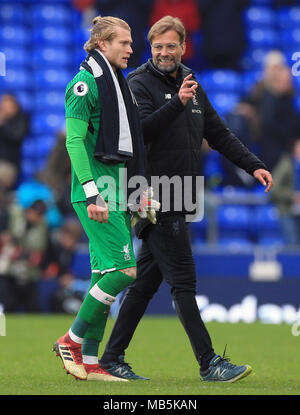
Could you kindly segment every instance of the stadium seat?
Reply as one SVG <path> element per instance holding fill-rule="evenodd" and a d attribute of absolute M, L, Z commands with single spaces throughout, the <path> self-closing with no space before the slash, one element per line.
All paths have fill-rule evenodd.
<path fill-rule="evenodd" d="M 205 156 L 204 163 L 204 175 L 207 181 L 214 177 L 219 177 L 221 180 L 223 173 L 220 157 L 220 153 L 219 153 L 215 151 L 211 151 Z"/>
<path fill-rule="evenodd" d="M 1 53 L 2 51 L 5 55 L 6 61 L 6 67 L 9 68 L 15 69 L 18 67 L 25 67 L 30 68 L 31 66 L 31 60 L 32 58 L 30 52 L 26 47 L 10 46 L 5 46 L 1 48 Z"/>
<path fill-rule="evenodd" d="M 44 25 L 58 25 L 62 24 L 64 25 L 68 25 L 72 24 L 73 20 L 73 16 L 72 9 L 66 6 L 57 4 L 55 5 L 48 4 L 44 5 L 34 5 L 31 12 L 32 20 L 33 24 Z"/>
<path fill-rule="evenodd" d="M 295 51 L 299 51 L 300 39 L 300 27 L 292 29 L 285 29 L 280 32 L 281 47 L 285 48 L 290 48 L 295 47 Z"/>
<path fill-rule="evenodd" d="M 219 235 L 219 238 L 238 237 L 247 238 L 250 221 L 250 210 L 247 206 L 241 205 L 223 205 L 218 208 L 217 213 L 217 219 Z"/>
<path fill-rule="evenodd" d="M 64 46 L 66 47 L 71 46 L 74 40 L 73 37 L 73 32 L 69 28 L 62 25 L 61 26 L 47 25 L 48 26 L 34 27 L 32 30 L 32 37 L 35 45 L 47 47 L 60 47 Z"/>
<path fill-rule="evenodd" d="M 32 57 L 33 68 L 36 69 L 53 68 L 53 67 L 57 68 L 61 67 L 65 68 L 74 67 L 74 63 L 75 61 L 73 51 L 68 48 L 62 47 L 56 47 L 37 47 L 33 50 Z"/>
<path fill-rule="evenodd" d="M 82 48 L 76 48 L 73 58 L 75 58 L 75 62 L 74 60 L 75 66 L 75 67 L 79 69 L 80 68 L 80 64 L 86 59 L 87 55 L 86 51 L 81 47 Z M 74 65 L 73 63 L 73 67 Z"/>
<path fill-rule="evenodd" d="M 25 180 L 30 178 L 33 177 L 36 172 L 35 160 L 23 158 L 21 164 L 21 176 L 22 180 Z"/>
<path fill-rule="evenodd" d="M 10 24 L 12 25 L 6 24 L 0 24 L 0 48 L 11 46 L 26 46 L 30 44 L 31 37 L 31 33 L 26 26 L 20 25 Z"/>
<path fill-rule="evenodd" d="M 4 76 L 2 82 L 0 77 L 1 87 L 1 89 L 4 90 L 14 91 L 18 89 L 27 90 L 32 90 L 33 86 L 32 78 L 32 74 L 30 70 L 15 69 L 7 68 L 5 78 Z"/>
<path fill-rule="evenodd" d="M 88 252 L 86 251 L 79 251 L 77 252 L 76 252 L 73 258 L 72 265 L 72 269 L 74 273 L 77 278 L 84 278 L 88 279 L 90 274 L 90 256 Z"/>
<path fill-rule="evenodd" d="M 191 223 L 190 226 L 190 230 L 193 240 L 200 239 L 204 241 L 206 239 L 207 233 L 208 220 L 206 216 L 200 221 L 196 221 Z"/>
<path fill-rule="evenodd" d="M 267 247 L 280 247 L 285 245 L 285 242 L 284 238 L 279 235 L 278 236 L 274 235 L 274 236 L 263 235 L 258 239 L 257 244 L 260 245 Z"/>
<path fill-rule="evenodd" d="M 210 93 L 209 91 L 208 95 L 211 102 L 213 106 L 220 116 L 222 117 L 224 116 L 233 110 L 240 100 L 240 94 L 230 93 L 225 92 L 223 93 Z"/>
<path fill-rule="evenodd" d="M 279 220 L 278 211 L 275 206 L 271 204 L 260 206 L 256 206 L 253 211 L 251 232 L 255 240 L 259 241 L 264 239 L 268 240 L 270 238 L 276 238 L 281 237 L 281 232 Z"/>
<path fill-rule="evenodd" d="M 37 92 L 35 95 L 34 102 L 34 107 L 36 111 L 53 112 L 64 113 L 65 105 L 64 107 L 65 101 L 65 94 L 64 89 L 57 91 L 53 90 L 45 91 L 43 95 Z"/>
<path fill-rule="evenodd" d="M 34 83 L 35 87 L 39 90 L 59 90 L 64 91 L 66 86 L 76 73 L 73 74 L 70 70 L 50 68 L 48 69 L 35 71 L 34 76 Z"/>
<path fill-rule="evenodd" d="M 250 47 L 254 48 L 269 47 L 276 48 L 279 44 L 279 35 L 277 31 L 273 29 L 261 27 L 256 27 L 254 28 L 250 28 L 250 29 L 246 31 L 246 36 L 249 43 Z"/>
<path fill-rule="evenodd" d="M 200 73 L 196 76 L 198 80 L 205 90 L 208 90 L 212 92 L 223 92 L 227 91 L 228 92 L 241 93 L 243 89 L 243 84 L 241 75 L 235 71 L 231 70 L 213 70 L 211 71 L 205 71 Z"/>
<path fill-rule="evenodd" d="M 246 24 L 251 27 L 262 26 L 262 27 L 273 26 L 276 20 L 276 15 L 272 8 L 260 6 L 252 6 L 247 9 L 244 14 L 244 19 Z"/>
<path fill-rule="evenodd" d="M 234 252 L 248 251 L 248 250 L 253 248 L 253 244 L 248 238 L 244 237 L 222 237 L 218 239 L 218 244 L 227 250 Z"/>
<path fill-rule="evenodd" d="M 23 24 L 27 23 L 28 17 L 28 9 L 26 9 L 23 5 L 15 3 L 10 3 L 8 2 L 6 3 L 2 2 L 5 3 L 0 5 L 0 24 L 13 24 L 11 25 L 19 24 Z"/>
<path fill-rule="evenodd" d="M 16 97 L 21 107 L 25 112 L 30 113 L 35 110 L 34 106 L 34 103 L 32 97 L 32 92 L 29 90 L 23 90 L 19 89 L 16 91 L 14 91 Z"/>
<path fill-rule="evenodd" d="M 242 65 L 245 71 L 244 77 L 245 75 L 247 78 L 248 71 L 255 72 L 259 71 L 262 69 L 264 61 L 266 54 L 272 50 L 274 49 L 271 47 L 264 47 L 266 46 L 258 47 L 253 47 L 249 46 L 245 52 L 241 60 L 242 61 Z"/>
<path fill-rule="evenodd" d="M 78 30 L 77 27 L 74 33 L 74 40 L 78 46 L 76 46 L 82 48 L 84 44 L 90 37 L 90 33 L 89 29 L 82 27 L 78 27 Z"/>
<path fill-rule="evenodd" d="M 295 63 L 297 66 L 299 72 L 300 70 L 300 64 L 296 64 L 297 63 L 295 62 L 300 62 L 300 43 L 298 48 L 293 44 L 289 45 L 283 46 L 282 51 L 286 59 L 286 62 L 291 68 Z"/>
<path fill-rule="evenodd" d="M 21 150 L 22 158 L 26 159 L 30 159 L 35 157 L 36 155 L 36 139 L 33 137 L 28 137 L 23 141 Z"/>
<path fill-rule="evenodd" d="M 55 134 L 50 134 L 52 135 L 40 135 L 36 137 L 35 144 L 35 155 L 39 158 L 43 158 L 48 157 L 56 142 L 57 138 Z"/>
<path fill-rule="evenodd" d="M 64 113 L 59 114 L 55 113 L 38 113 L 33 115 L 31 125 L 31 133 L 35 135 L 49 135 L 54 134 L 60 131 L 65 128 L 65 118 Z"/>
<path fill-rule="evenodd" d="M 292 28 L 296 28 L 300 26 L 300 7 L 281 7 L 277 12 L 277 20 L 281 28 L 284 29 L 290 30 Z"/>

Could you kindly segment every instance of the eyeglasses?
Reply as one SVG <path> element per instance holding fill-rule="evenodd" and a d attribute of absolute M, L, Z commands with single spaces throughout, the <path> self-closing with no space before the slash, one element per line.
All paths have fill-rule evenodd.
<path fill-rule="evenodd" d="M 162 52 L 163 48 L 166 47 L 166 51 L 169 53 L 175 53 L 180 45 L 181 44 L 174 43 L 170 43 L 168 44 L 164 44 L 166 45 L 160 44 L 155 44 L 151 45 L 152 49 L 156 52 L 154 53 L 158 53 Z"/>

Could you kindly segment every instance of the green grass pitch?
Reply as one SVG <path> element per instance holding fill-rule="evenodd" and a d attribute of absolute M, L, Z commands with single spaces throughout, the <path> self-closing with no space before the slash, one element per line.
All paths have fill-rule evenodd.
<path fill-rule="evenodd" d="M 150 381 L 133 381 L 126 383 L 77 381 L 63 370 L 61 360 L 51 351 L 53 343 L 68 329 L 74 319 L 71 315 L 6 315 L 6 336 L 0 337 L 0 395 L 157 395 L 300 395 L 299 346 L 299 337 L 293 336 L 289 324 L 269 325 L 260 323 L 248 324 L 242 323 L 232 324 L 211 322 L 206 325 L 212 337 L 216 353 L 222 354 L 225 344 L 227 344 L 227 353 L 233 363 L 240 364 L 249 363 L 253 368 L 253 374 L 239 382 L 219 384 L 201 382 L 199 378 L 199 370 L 186 335 L 177 317 L 144 317 L 139 325 L 131 344 L 127 352 L 126 359 L 137 373 L 151 378 Z M 109 318 L 103 343 L 100 350 L 100 354 L 111 331 L 114 320 Z"/>

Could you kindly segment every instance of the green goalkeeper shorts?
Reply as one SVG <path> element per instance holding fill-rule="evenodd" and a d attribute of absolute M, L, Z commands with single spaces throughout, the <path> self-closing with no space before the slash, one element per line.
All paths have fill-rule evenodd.
<path fill-rule="evenodd" d="M 88 216 L 86 202 L 75 202 L 73 206 L 89 240 L 89 245 L 91 268 L 92 272 L 99 272 L 104 273 L 131 267 L 135 267 L 136 263 L 133 249 L 131 228 L 130 223 L 130 215 L 125 211 L 121 211 L 115 210 L 109 211 L 109 218 L 107 223 L 100 223 L 90 219 Z"/>

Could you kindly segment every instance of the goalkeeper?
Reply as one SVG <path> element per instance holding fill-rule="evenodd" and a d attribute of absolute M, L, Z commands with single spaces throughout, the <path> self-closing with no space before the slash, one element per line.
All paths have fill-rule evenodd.
<path fill-rule="evenodd" d="M 121 70 L 126 68 L 128 59 L 132 53 L 130 28 L 126 22 L 114 17 L 98 17 L 94 19 L 90 38 L 84 47 L 88 54 L 87 58 L 81 65 L 81 69 L 66 88 L 65 100 L 67 140 L 66 145 L 71 160 L 72 172 L 71 201 L 89 240 L 89 245 L 91 268 L 91 282 L 88 292 L 72 325 L 66 334 L 57 340 L 53 349 L 62 360 L 66 371 L 78 379 L 91 380 L 125 381 L 110 374 L 100 367 L 98 361 L 98 348 L 103 336 L 110 307 L 118 294 L 133 282 L 136 276 L 136 263 L 133 250 L 130 220 L 125 193 L 126 180 L 124 172 L 126 167 L 128 178 L 138 175 L 143 176 L 145 164 L 143 141 L 136 102 L 122 74 Z M 134 223 L 141 217 L 147 217 L 155 224 L 155 218 L 151 190 L 145 188 L 137 208 L 131 215 Z M 109 178 L 109 184 L 114 186 L 106 186 L 105 178 Z M 112 190 L 118 189 L 118 193 Z"/>

